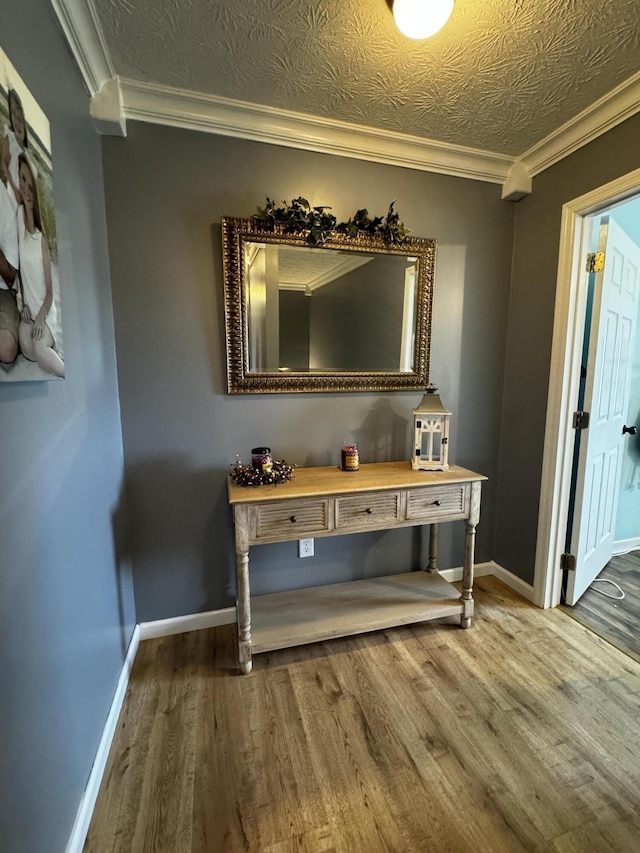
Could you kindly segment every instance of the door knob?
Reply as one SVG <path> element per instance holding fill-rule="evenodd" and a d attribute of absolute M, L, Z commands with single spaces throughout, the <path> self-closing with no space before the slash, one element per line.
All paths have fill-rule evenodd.
<path fill-rule="evenodd" d="M 622 433 L 623 435 L 627 433 L 631 435 L 636 435 L 637 433 L 637 428 L 635 425 L 629 426 L 624 425 L 622 429 Z"/>

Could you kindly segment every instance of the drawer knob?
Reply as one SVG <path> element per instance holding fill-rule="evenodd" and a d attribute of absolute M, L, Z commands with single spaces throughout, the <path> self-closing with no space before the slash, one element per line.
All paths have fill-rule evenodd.
<path fill-rule="evenodd" d="M 371 515 L 373 512 L 373 510 L 369 507 L 368 506 L 365 510 L 366 514 Z"/>
<path fill-rule="evenodd" d="M 290 517 L 290 521 L 293 523 L 295 523 L 297 519 L 295 515 L 291 515 Z"/>
<path fill-rule="evenodd" d="M 441 501 L 439 500 L 434 500 L 433 503 L 435 506 L 439 506 L 441 505 Z"/>

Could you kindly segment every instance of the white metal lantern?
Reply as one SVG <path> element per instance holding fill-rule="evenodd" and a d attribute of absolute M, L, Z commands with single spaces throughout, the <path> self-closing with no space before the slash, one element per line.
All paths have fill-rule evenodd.
<path fill-rule="evenodd" d="M 449 469 L 448 458 L 449 427 L 451 412 L 445 409 L 435 386 L 429 385 L 419 405 L 413 410 L 414 418 L 414 451 L 412 459 L 412 470 L 435 470 L 445 471 Z"/>

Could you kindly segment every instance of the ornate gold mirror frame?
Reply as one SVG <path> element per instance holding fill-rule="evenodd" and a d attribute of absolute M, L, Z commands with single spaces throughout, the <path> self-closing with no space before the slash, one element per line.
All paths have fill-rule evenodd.
<path fill-rule="evenodd" d="M 227 387 L 230 394 L 290 392 L 419 390 L 429 384 L 429 357 L 436 244 L 434 240 L 411 237 L 390 245 L 381 238 L 360 232 L 355 238 L 336 232 L 320 246 L 309 246 L 308 232 L 286 233 L 283 227 L 261 219 L 238 219 L 224 217 L 222 223 L 227 372 Z M 272 246 L 297 247 L 296 259 L 304 256 L 300 250 L 316 252 L 360 253 L 361 257 L 346 258 L 347 266 L 362 267 L 378 256 L 398 256 L 399 269 L 406 280 L 406 272 L 402 272 L 402 258 L 411 271 L 411 314 L 407 313 L 407 290 L 405 284 L 395 283 L 396 289 L 404 287 L 403 327 L 404 331 L 405 369 L 371 369 L 365 364 L 356 369 L 338 367 L 298 369 L 280 365 L 255 369 L 249 359 L 255 359 L 255 340 L 250 340 L 250 300 L 248 274 L 250 259 L 259 251 L 268 252 Z M 367 299 L 361 310 L 368 312 L 373 324 L 384 324 L 387 311 L 382 293 L 388 282 L 365 279 L 372 264 L 365 273 L 359 272 L 361 288 L 364 274 Z"/>

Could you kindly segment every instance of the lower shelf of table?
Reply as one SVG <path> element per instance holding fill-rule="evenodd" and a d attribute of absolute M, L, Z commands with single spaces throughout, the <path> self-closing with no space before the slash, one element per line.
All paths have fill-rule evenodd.
<path fill-rule="evenodd" d="M 252 651 L 256 653 L 296 646 L 333 638 L 461 614 L 463 609 L 459 592 L 436 572 L 417 571 L 409 573 L 253 597 L 251 601 L 252 617 Z"/>

